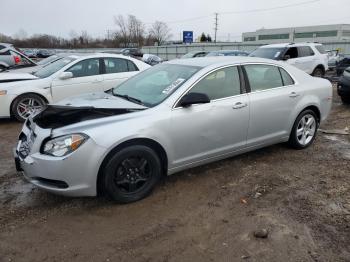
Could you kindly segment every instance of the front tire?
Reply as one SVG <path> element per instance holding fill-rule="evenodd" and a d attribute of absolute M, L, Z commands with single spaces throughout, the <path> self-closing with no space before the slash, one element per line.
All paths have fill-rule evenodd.
<path fill-rule="evenodd" d="M 103 170 L 102 189 L 110 198 L 119 203 L 129 203 L 137 201 L 144 198 L 150 194 L 157 183 L 160 180 L 162 171 L 160 159 L 153 149 L 142 145 L 133 145 L 120 150 L 108 160 Z"/>
<path fill-rule="evenodd" d="M 18 121 L 23 122 L 33 113 L 38 110 L 40 110 L 47 104 L 45 100 L 41 97 L 39 95 L 33 94 L 24 94 L 17 97 L 12 104 L 11 109 L 11 113 Z"/>
<path fill-rule="evenodd" d="M 324 73 L 325 74 L 323 69 L 318 67 L 316 68 L 315 68 L 312 74 L 312 76 L 316 77 L 320 77 L 320 78 L 324 77 Z"/>
<path fill-rule="evenodd" d="M 313 142 L 316 136 L 316 134 L 318 127 L 318 122 L 317 117 L 314 111 L 312 110 L 306 110 L 301 113 L 300 113 L 295 122 L 292 129 L 288 143 L 290 146 L 296 149 L 304 149 L 310 146 Z"/>

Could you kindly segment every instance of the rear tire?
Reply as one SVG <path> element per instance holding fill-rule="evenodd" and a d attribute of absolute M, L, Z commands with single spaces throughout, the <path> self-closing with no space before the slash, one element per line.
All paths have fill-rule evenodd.
<path fill-rule="evenodd" d="M 38 95 L 34 94 L 25 94 L 18 96 L 13 102 L 11 108 L 11 115 L 15 117 L 18 121 L 23 122 L 29 117 L 29 115 L 37 110 L 41 110 L 47 103 L 46 102 L 43 98 Z"/>
<path fill-rule="evenodd" d="M 120 150 L 114 155 L 108 159 L 103 170 L 103 176 L 101 181 L 103 192 L 107 194 L 110 198 L 119 203 L 131 203 L 142 199 L 149 195 L 161 177 L 162 171 L 160 159 L 153 149 L 142 145 L 133 145 Z"/>
<path fill-rule="evenodd" d="M 345 104 L 350 104 L 350 97 L 347 97 L 341 96 L 342 103 Z"/>
<path fill-rule="evenodd" d="M 310 146 L 313 142 L 316 136 L 317 131 L 318 127 L 318 122 L 317 117 L 314 111 L 308 109 L 299 114 L 293 126 L 288 143 L 292 148 L 299 149 L 304 149 Z"/>
<path fill-rule="evenodd" d="M 324 77 L 325 72 L 324 71 L 322 68 L 318 67 L 316 68 L 315 68 L 312 74 L 312 76 L 317 77 Z"/>

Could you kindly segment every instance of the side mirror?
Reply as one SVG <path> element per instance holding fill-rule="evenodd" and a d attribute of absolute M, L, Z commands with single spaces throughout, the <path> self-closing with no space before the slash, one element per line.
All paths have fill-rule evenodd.
<path fill-rule="evenodd" d="M 206 94 L 200 93 L 189 93 L 187 94 L 180 99 L 179 105 L 183 107 L 187 107 L 193 104 L 199 104 L 210 103 L 210 99 L 209 98 Z"/>
<path fill-rule="evenodd" d="M 286 55 L 284 56 L 283 56 L 282 60 L 284 60 L 285 61 L 290 59 L 290 55 Z"/>
<path fill-rule="evenodd" d="M 73 73 L 71 72 L 64 72 L 60 74 L 59 79 L 64 80 L 68 79 L 73 78 Z"/>

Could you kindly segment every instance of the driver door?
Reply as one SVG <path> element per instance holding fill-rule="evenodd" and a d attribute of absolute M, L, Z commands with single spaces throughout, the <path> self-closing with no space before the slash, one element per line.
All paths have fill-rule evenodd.
<path fill-rule="evenodd" d="M 103 75 L 101 75 L 101 70 L 99 58 L 93 58 L 80 61 L 75 64 L 66 70 L 64 72 L 72 72 L 73 77 L 68 79 L 61 79 L 57 78 L 53 81 L 52 86 L 52 93 L 53 101 L 56 102 L 68 97 L 77 95 L 85 93 L 96 92 L 102 91 L 101 85 L 103 84 Z"/>
<path fill-rule="evenodd" d="M 172 144 L 174 159 L 172 166 L 174 168 L 222 156 L 241 149 L 245 147 L 249 120 L 249 103 L 247 94 L 241 92 L 239 72 L 237 66 L 232 66 L 216 70 L 203 78 L 191 88 L 189 92 L 202 93 L 207 94 L 211 101 L 210 103 L 193 105 L 184 108 L 178 105 L 173 109 L 171 117 L 170 137 L 173 139 Z"/>

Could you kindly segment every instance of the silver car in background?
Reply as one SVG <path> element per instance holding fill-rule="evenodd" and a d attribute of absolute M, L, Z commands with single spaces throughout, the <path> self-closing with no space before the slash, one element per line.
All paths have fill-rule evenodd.
<path fill-rule="evenodd" d="M 196 166 L 201 165 L 274 144 L 285 142 L 297 149 L 307 148 L 314 141 L 317 129 L 321 121 L 325 120 L 330 112 L 332 99 L 332 86 L 328 80 L 313 77 L 292 66 L 277 61 L 247 57 L 213 57 L 203 58 L 174 60 L 153 67 L 133 77 L 106 93 L 96 93 L 70 98 L 49 106 L 41 112 L 28 118 L 19 137 L 19 143 L 14 152 L 18 170 L 23 170 L 24 176 L 32 183 L 45 190 L 69 196 L 95 196 L 103 192 L 116 201 L 126 203 L 138 200 L 148 195 L 163 175 L 169 175 Z"/>
<path fill-rule="evenodd" d="M 0 72 L 4 71 L 11 68 L 22 68 L 31 67 L 36 65 L 37 64 L 28 57 L 19 51 L 15 48 L 14 48 L 12 44 L 2 43 L 0 43 Z"/>

